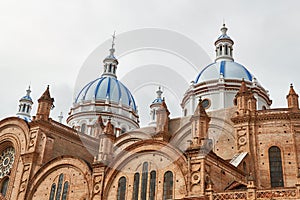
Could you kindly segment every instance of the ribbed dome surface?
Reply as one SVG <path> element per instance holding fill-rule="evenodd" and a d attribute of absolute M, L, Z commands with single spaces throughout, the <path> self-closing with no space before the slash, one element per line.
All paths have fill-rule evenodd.
<path fill-rule="evenodd" d="M 251 73 L 242 65 L 232 61 L 226 61 L 222 60 L 224 61 L 216 62 L 211 64 L 206 67 L 200 72 L 195 80 L 195 83 L 199 83 L 211 80 L 214 80 L 219 79 L 221 74 L 222 74 L 225 79 L 236 79 L 240 80 L 242 79 L 250 81 L 252 81 L 253 77 Z"/>
<path fill-rule="evenodd" d="M 89 83 L 80 91 L 75 100 L 75 103 L 79 103 L 80 101 L 95 100 L 99 100 L 106 101 L 107 99 L 111 102 L 113 102 L 119 104 L 121 100 L 121 104 L 125 106 L 130 107 L 135 111 L 136 111 L 136 105 L 133 97 L 129 90 L 119 81 L 116 78 L 107 76 L 103 76 Z"/>

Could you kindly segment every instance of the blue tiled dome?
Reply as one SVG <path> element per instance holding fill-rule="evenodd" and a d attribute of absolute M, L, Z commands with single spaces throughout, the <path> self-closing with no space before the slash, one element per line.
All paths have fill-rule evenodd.
<path fill-rule="evenodd" d="M 224 60 L 220 62 L 215 62 L 209 65 L 202 70 L 198 75 L 195 80 L 195 83 L 205 82 L 206 81 L 219 79 L 221 73 L 225 79 L 236 79 L 240 80 L 242 79 L 250 81 L 252 81 L 253 77 L 253 75 L 242 65 L 232 61 L 226 61 Z"/>
<path fill-rule="evenodd" d="M 153 103 L 162 103 L 163 101 L 163 99 L 161 98 L 157 98 L 151 103 L 155 104 Z"/>
<path fill-rule="evenodd" d="M 83 88 L 76 97 L 75 102 L 75 103 L 79 103 L 80 101 L 93 100 L 100 100 L 104 101 L 108 99 L 111 101 L 109 102 L 120 103 L 121 100 L 121 104 L 125 106 L 130 107 L 135 111 L 136 111 L 136 105 L 133 97 L 130 91 L 119 81 L 114 77 L 106 76 L 102 76 L 102 77 L 95 79 L 97 80 L 92 81 L 85 86 Z"/>
<path fill-rule="evenodd" d="M 32 101 L 32 98 L 28 95 L 25 96 L 21 98 L 27 100 Z"/>

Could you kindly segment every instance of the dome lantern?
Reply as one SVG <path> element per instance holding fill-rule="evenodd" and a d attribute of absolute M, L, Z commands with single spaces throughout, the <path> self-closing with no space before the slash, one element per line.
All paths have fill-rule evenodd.
<path fill-rule="evenodd" d="M 17 113 L 17 115 L 18 117 L 23 119 L 28 122 L 32 121 L 31 120 L 31 113 L 30 115 L 32 108 L 33 102 L 31 97 L 30 94 L 31 92 L 30 87 L 30 85 L 26 91 L 26 95 L 19 100 L 19 109 Z"/>
<path fill-rule="evenodd" d="M 162 92 L 160 85 L 158 89 L 156 92 L 157 96 L 156 99 L 153 100 L 150 106 L 150 123 L 149 121 L 148 125 L 153 126 L 155 126 L 156 125 L 157 111 L 160 107 L 163 101 L 164 101 L 162 97 L 163 90 Z"/>
<path fill-rule="evenodd" d="M 233 49 L 232 47 L 234 43 L 232 39 L 227 35 L 227 32 L 228 28 L 223 23 L 223 27 L 220 29 L 222 33 L 221 36 L 219 36 L 215 43 L 216 49 L 216 57 L 215 61 L 234 61 L 233 56 Z"/>
<path fill-rule="evenodd" d="M 114 54 L 115 50 L 114 48 L 115 42 L 115 31 L 114 34 L 112 36 L 112 45 L 110 51 L 109 49 L 110 53 L 103 61 L 104 66 L 104 70 L 102 76 L 102 77 L 107 76 L 113 77 L 116 78 L 116 71 L 117 69 L 118 61 Z"/>

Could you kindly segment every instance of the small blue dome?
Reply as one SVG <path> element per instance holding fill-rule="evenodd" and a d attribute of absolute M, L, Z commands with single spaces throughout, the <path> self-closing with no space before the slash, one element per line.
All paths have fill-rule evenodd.
<path fill-rule="evenodd" d="M 162 103 L 163 101 L 163 99 L 161 98 L 157 98 L 151 103 L 155 104 L 153 103 Z"/>
<path fill-rule="evenodd" d="M 218 41 L 220 39 L 231 39 L 228 35 L 224 34 L 226 35 L 221 35 L 218 37 Z"/>
<path fill-rule="evenodd" d="M 252 81 L 253 77 L 253 75 L 242 65 L 232 61 L 226 61 L 222 60 L 224 61 L 213 63 L 204 68 L 198 75 L 195 80 L 195 83 L 205 82 L 206 81 L 219 79 L 221 74 L 222 74 L 225 79 L 236 79 L 240 80 L 242 79 L 250 81 Z"/>
<path fill-rule="evenodd" d="M 32 98 L 28 95 L 25 96 L 20 99 L 24 99 L 27 100 L 32 101 Z"/>
<path fill-rule="evenodd" d="M 18 116 L 18 118 L 22 119 L 27 122 L 31 122 L 31 119 L 29 117 L 23 116 Z"/>
<path fill-rule="evenodd" d="M 77 103 L 81 101 L 92 100 L 100 100 L 105 101 L 107 98 L 111 102 L 117 103 L 118 104 L 121 100 L 121 104 L 125 106 L 130 107 L 135 111 L 136 111 L 136 106 L 135 101 L 130 91 L 119 81 L 114 77 L 106 76 L 102 76 L 102 77 L 95 79 L 97 80 L 92 81 L 85 86 L 83 88 L 79 93 L 75 99 L 75 103 Z"/>

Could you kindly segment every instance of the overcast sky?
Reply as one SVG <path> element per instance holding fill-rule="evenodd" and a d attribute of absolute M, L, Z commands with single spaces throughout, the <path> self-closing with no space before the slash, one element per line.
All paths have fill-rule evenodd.
<path fill-rule="evenodd" d="M 55 108 L 52 113 L 52 118 L 56 119 L 60 111 L 64 112 L 65 119 L 72 104 L 74 86 L 79 72 L 84 62 L 95 49 L 109 39 L 114 30 L 119 34 L 138 29 L 152 27 L 174 31 L 186 36 L 201 46 L 211 59 L 214 60 L 214 42 L 220 34 L 219 30 L 224 18 L 228 29 L 228 33 L 235 42 L 234 49 L 234 59 L 246 67 L 270 93 L 273 103 L 273 107 L 286 107 L 286 97 L 290 83 L 294 83 L 296 91 L 300 92 L 299 73 L 300 36 L 299 13 L 300 2 L 296 0 L 292 1 L 260 1 L 243 1 L 239 0 L 221 1 L 179 0 L 153 0 L 149 1 L 139 0 L 130 1 L 118 0 L 98 1 L 80 0 L 55 0 L 17 1 L 12 0 L 8 1 L 0 1 L 0 58 L 1 78 L 0 119 L 17 114 L 18 101 L 24 94 L 30 83 L 35 107 L 31 115 L 35 115 L 37 104 L 37 100 L 49 83 L 52 96 L 55 98 Z M 126 68 L 123 67 L 121 76 L 126 77 Z M 99 57 L 99 65 L 100 67 L 104 57 Z M 144 108 L 139 106 L 139 110 L 148 110 L 148 107 Z M 118 49 L 118 38 L 116 44 L 116 52 Z M 198 66 L 199 70 L 206 66 Z M 99 67 L 99 76 L 102 71 Z"/>

